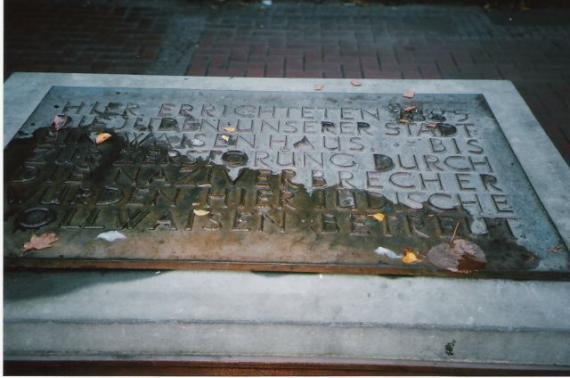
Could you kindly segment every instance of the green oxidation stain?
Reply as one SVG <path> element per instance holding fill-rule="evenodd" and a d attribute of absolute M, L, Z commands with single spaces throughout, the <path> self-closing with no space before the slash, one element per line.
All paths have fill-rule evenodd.
<path fill-rule="evenodd" d="M 209 188 L 210 194 L 217 195 L 223 200 L 228 193 L 239 197 L 239 191 L 267 195 L 267 202 L 255 200 L 244 209 L 266 218 L 271 227 L 259 232 L 276 233 L 298 233 L 312 239 L 315 243 L 327 242 L 333 250 L 347 250 L 353 253 L 370 252 L 381 246 L 401 254 L 407 247 L 417 252 L 422 261 L 408 268 L 430 267 L 426 254 L 431 247 L 449 240 L 454 227 L 459 224 L 456 237 L 469 240 L 477 244 L 485 251 L 487 264 L 484 270 L 493 271 L 531 270 L 537 266 L 538 258 L 513 240 L 505 220 L 486 219 L 489 231 L 487 235 L 474 235 L 469 232 L 470 215 L 462 209 L 443 211 L 437 210 L 426 204 L 420 209 L 411 209 L 402 205 L 395 205 L 382 196 L 359 189 L 347 189 L 335 186 L 317 188 L 310 192 L 302 185 L 295 183 L 294 172 L 285 170 L 278 174 L 260 169 L 242 168 L 236 180 L 231 179 L 225 166 L 213 163 L 209 160 L 185 155 L 172 154 L 168 147 L 156 140 L 149 139 L 141 144 L 113 131 L 109 140 L 99 145 L 95 145 L 92 129 L 70 128 L 55 133 L 50 127 L 36 130 L 32 138 L 13 140 L 5 151 L 5 230 L 15 231 L 12 237 L 20 243 L 30 236 L 18 223 L 18 214 L 32 207 L 41 207 L 57 212 L 60 205 L 55 198 L 51 203 L 38 203 L 48 188 L 69 186 L 78 193 L 74 205 L 81 206 L 80 191 L 94 191 L 110 185 L 115 185 L 126 192 L 143 182 L 140 189 L 152 191 L 156 189 L 161 196 L 174 198 L 176 189 L 172 182 L 180 182 L 180 175 L 187 176 L 185 196 L 176 203 L 157 199 L 144 203 L 133 211 L 150 210 L 165 214 L 175 211 L 190 213 L 193 208 L 206 206 L 202 197 L 202 188 Z M 219 219 L 213 221 L 228 225 L 234 215 L 229 211 L 220 211 Z M 38 232 L 59 231 L 58 220 L 34 231 Z M 226 156 L 232 165 L 246 160 L 246 156 Z M 370 216 L 379 211 L 387 217 L 382 223 L 377 221 Z M 76 240 L 84 229 L 65 229 Z M 283 210 L 289 215 L 286 231 L 280 221 Z M 135 173 L 133 166 L 146 166 L 147 174 Z M 388 261 L 378 256 L 379 264 L 403 264 L 398 261 Z M 214 213 L 218 210 L 215 205 L 207 205 L 208 210 Z M 161 222 L 168 225 L 168 216 L 164 217 Z M 113 225 L 120 229 L 127 223 Z"/>

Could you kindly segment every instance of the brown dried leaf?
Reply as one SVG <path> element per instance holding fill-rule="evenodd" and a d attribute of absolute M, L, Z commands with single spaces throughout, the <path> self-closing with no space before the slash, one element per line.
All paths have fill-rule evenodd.
<path fill-rule="evenodd" d="M 403 97 L 406 98 L 410 99 L 414 97 L 415 96 L 415 92 L 412 90 L 407 90 L 403 93 Z"/>
<path fill-rule="evenodd" d="M 315 84 L 314 89 L 315 91 L 319 91 L 323 90 L 325 86 L 323 85 L 325 84 Z"/>
<path fill-rule="evenodd" d="M 351 80 L 351 82 L 350 82 L 352 86 L 358 87 L 362 85 L 362 83 L 360 81 L 356 80 Z"/>
<path fill-rule="evenodd" d="M 54 117 L 52 124 L 56 131 L 58 131 L 64 127 L 66 126 L 70 119 L 71 118 L 64 114 L 59 114 Z"/>
<path fill-rule="evenodd" d="M 418 262 L 421 261 L 417 256 L 417 254 L 413 249 L 407 248 L 404 251 L 405 254 L 403 258 L 402 257 L 402 262 L 405 264 L 413 264 Z"/>
<path fill-rule="evenodd" d="M 484 251 L 475 243 L 462 239 L 457 239 L 449 243 L 442 243 L 435 246 L 428 251 L 427 258 L 432 264 L 442 269 L 454 272 L 469 273 L 484 268 L 487 262 Z"/>
<path fill-rule="evenodd" d="M 107 140 L 111 138 L 111 134 L 107 133 L 101 133 L 97 135 L 96 140 L 96 144 L 100 144 L 105 142 Z"/>
<path fill-rule="evenodd" d="M 415 106 L 409 106 L 404 108 L 404 112 L 407 112 L 408 113 L 413 111 L 417 109 L 417 107 Z"/>
<path fill-rule="evenodd" d="M 48 234 L 43 234 L 39 236 L 32 234 L 30 241 L 24 244 L 23 251 L 26 252 L 34 250 L 40 250 L 52 247 L 54 243 L 58 240 L 58 238 L 55 233 L 46 233 Z"/>

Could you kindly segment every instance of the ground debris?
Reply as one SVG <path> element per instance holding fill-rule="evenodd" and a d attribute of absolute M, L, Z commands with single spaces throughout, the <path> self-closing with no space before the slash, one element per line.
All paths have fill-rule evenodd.
<path fill-rule="evenodd" d="M 98 234 L 96 238 L 98 239 L 102 239 L 109 242 L 113 242 L 119 240 L 124 240 L 128 238 L 125 235 L 120 232 L 113 230 L 114 231 L 109 231 L 102 233 Z"/>
<path fill-rule="evenodd" d="M 358 87 L 362 85 L 362 83 L 358 80 L 351 80 L 351 82 L 350 82 L 352 86 Z"/>
<path fill-rule="evenodd" d="M 415 96 L 415 92 L 412 90 L 407 90 L 403 93 L 403 97 L 409 99 L 413 98 Z"/>
<path fill-rule="evenodd" d="M 381 256 L 381 257 L 385 257 L 389 259 L 400 259 L 401 257 L 400 255 L 393 251 L 389 249 L 380 246 L 375 249 L 375 253 Z"/>
<path fill-rule="evenodd" d="M 386 216 L 382 213 L 376 213 L 369 216 L 380 222 L 384 221 L 385 217 Z"/>
<path fill-rule="evenodd" d="M 193 211 L 196 216 L 204 216 L 210 213 L 210 211 L 201 209 L 194 209 Z"/>
<path fill-rule="evenodd" d="M 67 125 L 67 124 L 70 120 L 70 117 L 64 114 L 59 114 L 54 117 L 52 124 L 56 131 L 58 131 Z"/>
<path fill-rule="evenodd" d="M 38 236 L 34 234 L 32 234 L 30 241 L 24 244 L 24 248 L 23 251 L 26 252 L 34 250 L 40 250 L 49 248 L 53 247 L 53 245 L 58 239 L 55 233 L 47 233 Z"/>
<path fill-rule="evenodd" d="M 314 90 L 317 91 L 322 91 L 324 88 L 325 87 L 324 84 L 315 84 L 314 86 Z"/>
<path fill-rule="evenodd" d="M 431 248 L 428 252 L 427 257 L 430 263 L 431 263 L 439 268 L 454 272 L 467 273 L 479 270 L 485 267 L 487 263 L 486 257 L 484 251 L 475 243 L 462 239 L 457 239 L 450 242 L 441 243 Z"/>
<path fill-rule="evenodd" d="M 406 248 L 404 251 L 404 257 L 402 257 L 402 262 L 405 264 L 414 264 L 421 261 L 418 257 L 418 254 L 414 250 L 410 248 Z"/>
<path fill-rule="evenodd" d="M 97 135 L 96 140 L 95 139 L 96 144 L 101 144 L 105 142 L 106 141 L 111 138 L 111 134 L 107 133 L 101 133 Z"/>

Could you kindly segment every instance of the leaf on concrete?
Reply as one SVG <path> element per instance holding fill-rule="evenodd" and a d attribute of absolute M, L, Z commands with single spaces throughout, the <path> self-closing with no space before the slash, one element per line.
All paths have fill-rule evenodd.
<path fill-rule="evenodd" d="M 314 89 L 315 91 L 319 91 L 323 90 L 325 86 L 323 85 L 325 84 L 315 84 Z"/>
<path fill-rule="evenodd" d="M 414 97 L 415 96 L 415 92 L 412 90 L 407 90 L 403 93 L 403 97 L 406 98 L 410 99 Z"/>
<path fill-rule="evenodd" d="M 356 80 L 351 80 L 351 82 L 350 82 L 352 86 L 358 87 L 362 85 L 362 83 L 360 81 Z"/>
<path fill-rule="evenodd" d="M 40 250 L 52 247 L 54 243 L 58 240 L 58 238 L 55 233 L 47 233 L 38 236 L 33 233 L 29 242 L 25 243 L 23 251 L 26 252 L 34 250 Z"/>
<path fill-rule="evenodd" d="M 106 141 L 111 138 L 111 134 L 107 133 L 101 133 L 97 135 L 96 140 L 96 144 L 100 144 L 105 142 Z"/>
<path fill-rule="evenodd" d="M 428 259 L 431 263 L 439 268 L 454 272 L 468 273 L 479 270 L 485 267 L 487 262 L 484 251 L 475 243 L 462 239 L 458 239 L 448 243 L 442 243 L 435 246 L 429 250 L 427 255 Z"/>

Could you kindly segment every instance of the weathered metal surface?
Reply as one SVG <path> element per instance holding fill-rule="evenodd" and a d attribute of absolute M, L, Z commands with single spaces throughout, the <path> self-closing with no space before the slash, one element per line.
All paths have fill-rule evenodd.
<path fill-rule="evenodd" d="M 457 237 L 475 242 L 485 253 L 487 264 L 475 275 L 486 276 L 566 277 L 569 270 L 567 249 L 541 205 L 482 95 L 418 95 L 409 100 L 397 94 L 304 93 L 53 87 L 5 151 L 5 254 L 10 267 L 183 269 L 190 268 L 320 272 L 344 272 L 447 275 L 454 273 L 434 267 L 426 256 L 429 248 L 449 240 L 457 227 Z M 53 248 L 23 254 L 22 246 L 33 233 L 56 232 L 60 239 Z M 129 239 L 112 243 L 96 239 L 97 234 L 110 230 L 121 230 Z M 420 262 L 405 264 L 400 258 L 408 247 L 417 252 Z M 98 145 L 93 140 L 100 131 L 113 134 L 110 140 Z M 374 252 L 380 246 L 395 252 L 399 258 L 389 258 Z M 58 113 L 67 125 L 57 131 L 51 123 Z M 382 222 L 370 217 L 378 212 L 386 216 Z M 208 215 L 197 216 L 195 210 L 208 210 Z"/>

